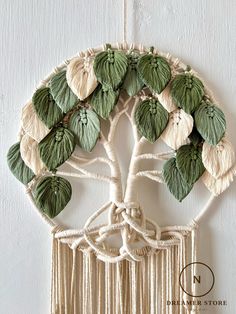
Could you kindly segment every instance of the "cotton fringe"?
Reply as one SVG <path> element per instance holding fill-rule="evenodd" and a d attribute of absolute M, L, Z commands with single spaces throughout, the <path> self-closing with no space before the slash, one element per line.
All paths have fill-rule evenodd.
<path fill-rule="evenodd" d="M 179 276 L 182 269 L 189 263 L 196 261 L 196 230 L 187 233 L 181 232 L 180 240 L 178 245 L 172 245 L 167 248 L 153 251 L 146 248 L 140 250 L 145 256 L 143 260 L 139 262 L 127 260 L 115 263 L 104 262 L 98 259 L 91 250 L 79 248 L 72 250 L 68 245 L 53 237 L 52 258 L 52 275 L 51 298 L 51 314 L 147 314 L 176 314 L 199 313 L 197 308 L 193 306 L 179 305 L 181 306 L 169 305 L 169 301 L 193 301 L 193 299 L 184 293 L 179 284 Z"/>

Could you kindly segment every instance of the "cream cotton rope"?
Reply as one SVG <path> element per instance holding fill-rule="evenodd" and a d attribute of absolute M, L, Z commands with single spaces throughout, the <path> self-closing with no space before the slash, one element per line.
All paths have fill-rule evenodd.
<path fill-rule="evenodd" d="M 200 76 L 177 59 L 153 49 L 147 49 L 141 45 L 127 44 L 126 16 L 127 4 L 124 0 L 124 43 L 89 49 L 64 62 L 53 70 L 39 85 L 33 97 L 23 109 L 19 135 L 20 145 L 20 156 L 29 169 L 21 165 L 13 153 L 9 154 L 9 165 L 12 172 L 26 182 L 26 192 L 39 215 L 50 227 L 52 234 L 52 263 L 51 314 L 81 314 L 94 313 L 127 314 L 131 313 L 150 314 L 199 313 L 199 308 L 193 304 L 176 307 L 167 306 L 167 300 L 195 300 L 181 290 L 179 284 L 179 274 L 187 264 L 197 261 L 197 246 L 199 225 L 216 197 L 228 187 L 236 173 L 234 151 L 224 133 L 214 145 L 207 143 L 208 133 L 200 123 L 198 128 L 206 138 L 202 154 L 203 163 L 199 167 L 199 176 L 212 194 L 200 213 L 185 226 L 160 226 L 145 215 L 145 209 L 136 195 L 136 182 L 144 177 L 158 183 L 166 183 L 170 191 L 180 201 L 187 195 L 179 195 L 171 183 L 164 170 L 140 170 L 140 162 L 144 160 L 164 161 L 177 160 L 179 169 L 182 169 L 181 149 L 191 146 L 193 160 L 197 160 L 199 153 L 188 137 L 192 134 L 193 127 L 198 121 L 197 113 L 193 113 L 192 108 L 178 106 L 178 95 L 174 89 L 174 79 L 184 74 L 187 81 L 192 76 L 190 85 L 195 83 L 200 93 L 204 89 L 204 101 L 218 105 L 204 81 L 198 82 Z M 82 229 L 71 229 L 59 224 L 53 219 L 65 206 L 69 200 L 71 191 L 69 184 L 64 178 L 92 179 L 108 183 L 110 188 L 108 201 L 88 218 Z M 158 61 L 151 61 L 154 69 L 156 62 L 165 70 L 164 76 L 157 83 L 157 89 L 162 88 L 161 92 L 153 90 L 153 82 L 148 80 L 148 72 L 142 71 L 142 64 L 138 60 L 142 83 L 137 76 L 134 86 L 141 88 L 133 97 L 126 94 L 133 91 L 126 86 L 126 93 L 116 94 L 121 85 L 117 81 L 123 76 L 121 80 L 123 85 L 125 81 L 122 68 L 127 61 L 124 56 L 133 52 L 138 53 L 140 58 L 158 56 Z M 139 126 L 138 111 L 141 106 L 149 106 L 153 117 L 158 109 L 163 115 L 163 120 L 168 116 L 165 126 L 159 136 L 170 148 L 168 152 L 144 153 L 144 147 L 153 135 L 145 131 L 145 126 Z M 114 144 L 114 139 L 119 120 L 126 117 L 131 124 L 134 143 L 125 190 L 122 188 L 121 172 Z M 109 95 L 112 109 L 107 117 L 110 127 L 107 135 L 101 127 L 98 132 L 99 122 L 96 113 L 104 118 L 107 113 L 96 106 L 101 92 L 103 96 Z M 75 144 L 71 139 L 74 133 L 78 136 L 77 145 L 85 151 L 90 151 L 96 143 L 104 148 L 105 155 L 91 158 L 89 154 L 81 156 L 75 154 L 73 150 Z M 74 122 L 82 120 L 84 129 L 92 118 L 94 141 L 90 140 L 84 141 Z M 43 116 L 45 107 L 41 110 L 38 91 L 43 93 L 44 99 L 48 99 L 49 109 L 54 106 L 53 118 L 56 125 L 55 131 L 48 116 Z M 104 75 L 100 77 L 103 59 L 106 57 L 112 65 L 119 62 L 119 69 L 111 80 L 104 70 Z M 55 143 L 59 143 L 58 166 L 65 163 L 68 170 L 57 169 L 44 149 L 55 149 Z M 45 202 L 52 187 L 62 202 L 51 209 Z M 190 189 L 197 179 L 183 170 L 180 177 L 185 176 L 183 189 Z M 106 175 L 88 170 L 87 166 L 105 164 L 111 173 Z M 109 239 L 115 235 L 121 237 L 121 243 L 112 243 Z M 95 223 L 106 212 L 107 221 L 101 224 Z M 161 85 L 168 76 L 166 61 L 169 65 L 171 76 L 162 87 Z M 63 137 L 67 138 L 65 158 L 61 160 L 64 155 Z M 220 109 L 214 107 L 209 113 L 214 109 L 224 123 Z M 67 99 L 66 105 L 71 104 L 70 108 L 64 109 L 62 99 Z M 193 295 L 197 295 L 193 283 L 190 288 Z M 49 146 L 52 134 L 55 141 L 53 146 Z M 222 167 L 218 156 L 224 156 Z M 60 188 L 64 189 L 66 194 L 60 195 Z M 101 53 L 108 54 L 101 57 L 98 63 L 98 57 Z M 195 112 L 200 112 L 196 104 Z M 50 179 L 50 186 L 45 180 Z M 60 90 L 65 90 L 63 96 Z M 113 106 L 114 98 L 117 103 Z M 15 173 L 16 168 L 21 170 Z"/>

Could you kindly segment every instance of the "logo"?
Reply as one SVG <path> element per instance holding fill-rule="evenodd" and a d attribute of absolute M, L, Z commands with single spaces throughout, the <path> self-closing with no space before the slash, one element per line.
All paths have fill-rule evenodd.
<path fill-rule="evenodd" d="M 189 296 L 193 297 L 197 297 L 197 298 L 205 296 L 213 289 L 215 282 L 215 278 L 214 274 L 212 270 L 209 266 L 204 263 L 200 262 L 192 262 L 194 263 L 190 263 L 183 268 L 180 274 L 179 279 L 179 283 L 182 290 Z"/>

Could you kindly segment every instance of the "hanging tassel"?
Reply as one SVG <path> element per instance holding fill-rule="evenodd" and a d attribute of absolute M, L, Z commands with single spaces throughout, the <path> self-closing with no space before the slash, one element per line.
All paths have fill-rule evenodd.
<path fill-rule="evenodd" d="M 53 233 L 52 250 L 52 276 L 51 299 L 51 314 L 146 314 L 187 314 L 193 312 L 198 314 L 198 308 L 193 306 L 176 306 L 168 305 L 167 301 L 178 300 L 189 300 L 189 298 L 179 286 L 179 276 L 181 271 L 187 264 L 196 260 L 197 249 L 196 251 L 197 235 L 196 230 L 194 227 L 191 232 L 171 232 L 165 236 L 170 240 L 173 238 L 178 239 L 178 243 L 174 242 L 160 249 L 150 250 L 145 248 L 138 250 L 137 254 L 145 256 L 141 261 L 124 260 L 114 263 L 104 262 L 98 259 L 94 252 L 89 248 L 78 247 L 73 249 L 66 243 L 55 237 L 55 232 Z M 185 274 L 182 280 L 186 286 L 187 280 Z M 191 287 L 193 292 L 195 288 L 192 283 Z M 190 250 L 191 254 L 187 254 Z"/>

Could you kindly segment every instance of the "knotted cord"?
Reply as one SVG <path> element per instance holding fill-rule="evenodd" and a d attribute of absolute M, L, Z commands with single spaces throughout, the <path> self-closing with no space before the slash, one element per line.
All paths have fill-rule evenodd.
<path fill-rule="evenodd" d="M 161 172 L 157 170 L 148 170 L 140 171 L 138 163 L 142 160 L 166 160 L 173 157 L 174 151 L 159 153 L 142 153 L 142 149 L 145 143 L 145 139 L 139 136 L 134 120 L 134 110 L 141 97 L 134 97 L 133 109 L 129 112 L 130 99 L 126 100 L 121 98 L 110 120 L 110 130 L 107 138 L 101 131 L 100 142 L 107 156 L 94 158 L 90 160 L 79 156 L 72 156 L 67 165 L 77 172 L 56 172 L 60 175 L 94 179 L 108 183 L 110 187 L 110 200 L 90 216 L 82 229 L 70 229 L 49 218 L 35 206 L 33 194 L 34 182 L 29 184 L 26 191 L 30 199 L 41 218 L 50 226 L 53 236 L 51 308 L 51 314 L 119 313 L 123 314 L 140 313 L 174 313 L 172 308 L 167 308 L 166 300 L 186 300 L 186 295 L 179 288 L 179 272 L 187 263 L 188 259 L 196 262 L 197 250 L 197 233 L 198 225 L 209 209 L 215 197 L 213 194 L 198 215 L 185 226 L 170 226 L 160 227 L 155 221 L 148 219 L 135 196 L 136 182 L 141 176 L 160 183 L 163 183 Z M 121 116 L 126 116 L 131 123 L 135 144 L 131 159 L 127 181 L 126 190 L 122 191 L 121 176 L 119 165 L 113 145 L 116 127 Z M 141 45 L 127 45 L 127 1 L 123 0 L 123 44 L 116 44 L 111 48 L 125 50 L 136 49 L 143 53 L 149 50 Z M 110 176 L 106 176 L 86 170 L 84 167 L 96 162 L 105 163 L 110 169 Z M 177 59 L 169 55 L 158 52 L 158 54 L 165 57 L 171 65 L 172 72 L 176 73 L 177 69 L 185 70 L 186 66 Z M 66 67 L 71 60 L 67 60 L 60 65 L 41 82 L 40 86 L 47 86 L 52 76 Z M 105 45 L 94 49 L 90 48 L 86 52 L 78 55 L 92 55 L 105 49 Z M 198 309 L 190 305 L 179 309 L 178 313 L 186 314 L 193 310 L 197 313 Z M 109 239 L 115 235 L 120 236 L 122 242 L 111 245 Z M 107 211 L 107 222 L 96 224 L 96 220 Z M 207 96 L 211 97 L 212 92 L 206 87 Z M 38 176 L 48 175 L 46 170 Z M 182 278 L 186 285 L 186 277 Z M 194 293 L 194 286 L 190 287 Z"/>

